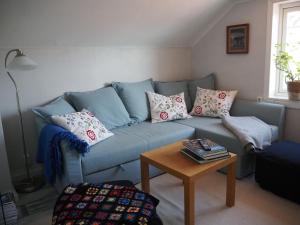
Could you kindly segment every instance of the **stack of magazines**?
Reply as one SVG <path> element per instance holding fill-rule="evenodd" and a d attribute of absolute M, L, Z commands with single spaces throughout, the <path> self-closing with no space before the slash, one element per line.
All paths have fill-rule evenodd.
<path fill-rule="evenodd" d="M 227 158 L 230 156 L 226 148 L 208 139 L 194 139 L 192 140 L 184 141 L 183 144 L 185 148 L 182 149 L 181 152 L 191 158 L 197 162 L 202 164 L 222 159 Z"/>
<path fill-rule="evenodd" d="M 0 192 L 0 225 L 4 224 L 5 225 L 16 225 L 17 223 L 17 209 L 13 193 L 9 192 L 8 193 L 2 194 Z"/>

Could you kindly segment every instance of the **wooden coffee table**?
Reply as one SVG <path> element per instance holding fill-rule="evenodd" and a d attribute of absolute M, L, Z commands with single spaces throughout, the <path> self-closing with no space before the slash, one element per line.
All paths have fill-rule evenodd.
<path fill-rule="evenodd" d="M 228 167 L 227 178 L 226 203 L 228 207 L 234 206 L 235 200 L 235 179 L 236 155 L 230 152 L 230 158 L 216 161 L 205 164 L 198 164 L 182 154 L 180 151 L 183 147 L 182 142 L 176 142 L 176 143 L 164 146 L 154 150 L 141 154 L 140 158 L 141 164 L 142 190 L 149 193 L 150 189 L 149 176 L 149 165 L 152 165 L 170 174 L 183 180 L 184 185 L 185 225 L 195 225 L 195 181 L 203 175 L 208 173 L 213 172 L 226 166 Z"/>

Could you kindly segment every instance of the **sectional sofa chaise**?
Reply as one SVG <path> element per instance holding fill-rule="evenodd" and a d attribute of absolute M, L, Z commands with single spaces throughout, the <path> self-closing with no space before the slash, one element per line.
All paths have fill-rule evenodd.
<path fill-rule="evenodd" d="M 238 157 L 236 178 L 241 178 L 252 173 L 254 168 L 254 156 L 250 153 L 246 152 L 237 138 L 228 130 L 223 126 L 220 118 L 199 117 L 195 117 L 188 119 L 152 124 L 148 117 L 141 121 L 131 118 L 131 122 L 125 125 L 109 124 L 113 119 L 119 119 L 117 115 L 123 116 L 121 112 L 113 109 L 116 105 L 115 101 L 110 99 L 109 93 L 117 92 L 123 101 L 125 108 L 133 113 L 128 104 L 141 104 L 142 98 L 132 101 L 131 97 L 135 99 L 135 95 L 131 95 L 133 91 L 136 95 L 152 87 L 145 85 L 146 81 L 138 83 L 126 83 L 112 87 L 106 87 L 93 91 L 82 93 L 65 93 L 66 100 L 61 98 L 42 107 L 38 107 L 33 110 L 37 115 L 36 118 L 38 133 L 49 121 L 49 116 L 55 114 L 62 114 L 67 113 L 84 108 L 93 111 L 94 107 L 88 107 L 91 105 L 99 104 L 99 111 L 109 109 L 99 116 L 107 116 L 102 120 L 115 135 L 91 147 L 90 152 L 83 157 L 75 151 L 69 148 L 66 142 L 62 142 L 63 164 L 64 175 L 58 179 L 57 186 L 65 185 L 70 183 L 87 182 L 97 183 L 110 180 L 120 180 L 125 179 L 137 183 L 140 179 L 140 168 L 139 155 L 144 152 L 168 144 L 184 139 L 200 137 L 205 137 L 210 138 L 216 142 L 227 147 L 230 152 L 236 153 Z M 272 130 L 272 140 L 276 141 L 282 138 L 285 109 L 282 105 L 244 100 L 236 99 L 232 107 L 230 112 L 232 116 L 255 116 L 269 124 Z M 214 89 L 214 75 L 212 74 L 202 79 L 190 81 L 170 82 L 154 82 L 154 91 L 161 94 L 166 95 L 178 94 L 180 92 L 184 92 L 188 110 L 190 110 L 195 97 L 196 87 L 198 87 Z M 150 168 L 150 172 L 151 176 L 159 175 L 160 171 L 154 168 Z M 129 87 L 129 94 L 125 95 L 121 92 Z M 136 113 L 141 113 L 144 109 L 141 105 Z"/>

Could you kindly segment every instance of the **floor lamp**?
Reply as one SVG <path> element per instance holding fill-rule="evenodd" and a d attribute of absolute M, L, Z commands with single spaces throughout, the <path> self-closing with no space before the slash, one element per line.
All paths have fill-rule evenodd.
<path fill-rule="evenodd" d="M 43 184 L 42 179 L 38 178 L 32 177 L 30 173 L 29 162 L 29 157 L 26 146 L 25 141 L 24 130 L 23 119 L 20 104 L 19 92 L 17 84 L 9 71 L 16 70 L 22 71 L 27 70 L 32 70 L 36 68 L 37 64 L 28 57 L 24 55 L 20 49 L 12 49 L 6 54 L 5 61 L 5 66 L 6 72 L 8 76 L 12 82 L 15 88 L 18 113 L 19 122 L 21 129 L 21 137 L 23 152 L 25 163 L 26 174 L 26 178 L 19 183 L 15 185 L 16 191 L 22 193 L 29 193 L 34 191 L 40 188 Z M 7 64 L 9 55 L 13 53 L 16 54 L 9 64 Z"/>

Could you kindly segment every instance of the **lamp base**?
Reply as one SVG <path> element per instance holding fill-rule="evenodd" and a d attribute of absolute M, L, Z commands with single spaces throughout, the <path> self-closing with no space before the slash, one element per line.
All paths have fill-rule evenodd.
<path fill-rule="evenodd" d="M 27 178 L 23 180 L 19 183 L 15 185 L 15 188 L 18 193 L 31 193 L 41 188 L 44 184 L 44 180 L 40 177 L 34 177 L 30 178 Z"/>

